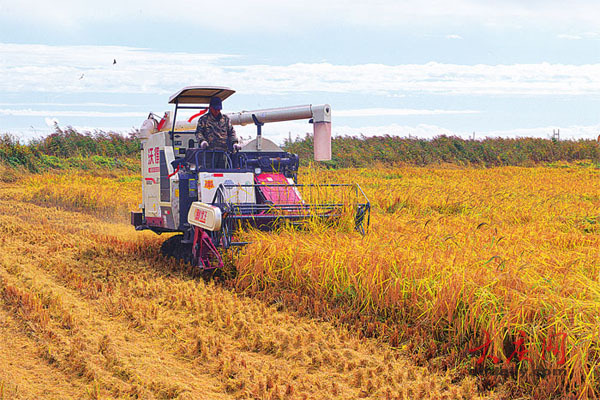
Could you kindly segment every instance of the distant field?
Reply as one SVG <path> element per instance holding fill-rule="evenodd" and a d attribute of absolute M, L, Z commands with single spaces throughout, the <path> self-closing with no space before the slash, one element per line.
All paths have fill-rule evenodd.
<path fill-rule="evenodd" d="M 600 343 L 600 170 L 591 162 L 530 167 L 466 168 L 454 167 L 390 167 L 332 170 L 307 169 L 300 177 L 301 182 L 359 182 L 373 203 L 371 229 L 364 238 L 352 231 L 325 229 L 315 232 L 249 233 L 251 242 L 232 262 L 238 274 L 224 283 L 229 288 L 302 315 L 343 322 L 348 328 L 366 336 L 377 336 L 389 344 L 373 351 L 374 365 L 356 358 L 340 361 L 352 340 L 318 331 L 317 339 L 295 329 L 296 321 L 215 285 L 204 285 L 188 272 L 157 257 L 163 237 L 137 232 L 126 226 L 127 212 L 140 202 L 137 175 L 124 172 L 24 174 L 2 184 L 0 227 L 11 234 L 2 237 L 0 263 L 3 312 L 10 314 L 16 327 L 29 333 L 36 354 L 72 379 L 75 390 L 88 389 L 91 398 L 115 397 L 138 390 L 150 391 L 156 397 L 194 393 L 189 383 L 206 379 L 202 376 L 183 378 L 183 370 L 209 365 L 214 393 L 228 389 L 233 397 L 272 396 L 276 386 L 280 398 L 302 398 L 301 393 L 318 397 L 351 397 L 412 398 L 426 392 L 435 398 L 473 397 L 474 385 L 468 381 L 457 387 L 433 376 L 397 376 L 400 366 L 386 361 L 401 354 L 445 372 L 450 379 L 475 375 L 479 389 L 492 389 L 488 396 L 527 394 L 537 398 L 598 397 Z M 153 378 L 152 366 L 161 355 L 160 347 L 165 347 L 165 369 L 178 379 Z M 261 383 L 243 365 L 274 360 L 262 376 L 272 379 Z M 315 389 L 326 374 L 337 374 L 341 383 L 335 388 Z M 152 356 L 146 361 L 134 348 L 146 339 Z M 280 333 L 272 335 L 254 333 L 262 324 Z M 283 361 L 297 360 L 295 373 L 283 367 Z M 296 374 L 300 380 L 290 390 L 283 384 Z M 243 303 L 248 310 L 240 317 L 234 310 Z M 488 334 L 487 357 L 479 363 Z M 91 320 L 83 314 L 94 309 Z M 15 389 L 5 382 L 4 391 Z M 248 354 L 265 355 L 254 360 Z"/>

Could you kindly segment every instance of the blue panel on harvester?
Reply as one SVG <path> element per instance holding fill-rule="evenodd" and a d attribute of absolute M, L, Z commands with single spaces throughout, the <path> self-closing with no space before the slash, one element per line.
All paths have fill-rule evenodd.
<path fill-rule="evenodd" d="M 179 174 L 179 191 L 180 195 L 179 199 L 180 225 L 179 229 L 184 231 L 184 226 L 187 226 L 187 216 L 192 203 L 197 200 L 197 181 L 194 174 Z"/>

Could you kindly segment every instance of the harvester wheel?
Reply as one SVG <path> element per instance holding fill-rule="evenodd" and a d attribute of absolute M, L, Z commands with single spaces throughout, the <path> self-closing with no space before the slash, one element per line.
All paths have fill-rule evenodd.
<path fill-rule="evenodd" d="M 161 246 L 161 254 L 166 257 L 171 257 L 188 264 L 192 262 L 192 243 L 182 243 L 184 235 L 174 235 L 165 241 Z"/>
<path fill-rule="evenodd" d="M 194 264 L 194 259 L 192 251 L 193 245 L 192 243 L 182 243 L 184 236 L 179 234 L 171 237 L 164 242 L 163 243 L 160 250 L 162 255 L 166 257 L 172 257 L 189 265 Z M 200 277 L 206 281 L 209 281 L 217 279 L 223 279 L 223 273 L 222 268 L 208 269 L 200 269 L 194 268 L 194 275 Z"/>

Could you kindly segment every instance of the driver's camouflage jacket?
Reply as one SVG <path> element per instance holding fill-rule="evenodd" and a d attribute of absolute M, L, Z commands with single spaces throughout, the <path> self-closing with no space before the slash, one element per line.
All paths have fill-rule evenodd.
<path fill-rule="evenodd" d="M 218 150 L 227 151 L 227 139 L 229 139 L 231 144 L 237 143 L 238 141 L 235 131 L 228 116 L 221 114 L 216 119 L 209 111 L 198 119 L 198 121 L 195 133 L 199 144 L 204 140 L 208 142 L 210 150 Z"/>

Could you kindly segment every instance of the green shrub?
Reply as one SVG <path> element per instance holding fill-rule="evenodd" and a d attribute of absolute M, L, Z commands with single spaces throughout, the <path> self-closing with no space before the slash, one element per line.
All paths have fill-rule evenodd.
<path fill-rule="evenodd" d="M 126 136 L 115 133 L 109 133 L 98 131 L 93 133 L 87 132 L 81 133 L 70 127 L 63 130 L 56 125 L 55 132 L 44 138 L 33 140 L 26 144 L 21 144 L 17 138 L 9 134 L 0 135 L 0 164 L 17 169 L 23 169 L 33 172 L 55 169 L 75 168 L 79 169 L 102 168 L 125 168 L 131 170 L 134 163 L 139 170 L 139 161 L 125 161 L 129 159 L 139 159 L 140 142 L 134 132 Z"/>
<path fill-rule="evenodd" d="M 377 162 L 385 164 L 405 163 L 417 165 L 448 163 L 463 165 L 495 166 L 508 165 L 532 165 L 538 163 L 550 163 L 560 161 L 570 162 L 580 160 L 589 160 L 596 163 L 600 162 L 600 147 L 595 140 L 573 140 L 553 141 L 549 139 L 531 138 L 506 139 L 500 138 L 487 138 L 483 140 L 467 140 L 451 136 L 439 136 L 431 140 L 395 137 L 386 135 L 373 137 L 336 137 L 332 139 L 332 160 L 322 164 L 330 168 L 353 167 L 365 167 Z M 285 142 L 284 147 L 287 151 L 298 154 L 303 164 L 313 161 L 313 140 L 309 134 L 303 138 Z"/>

